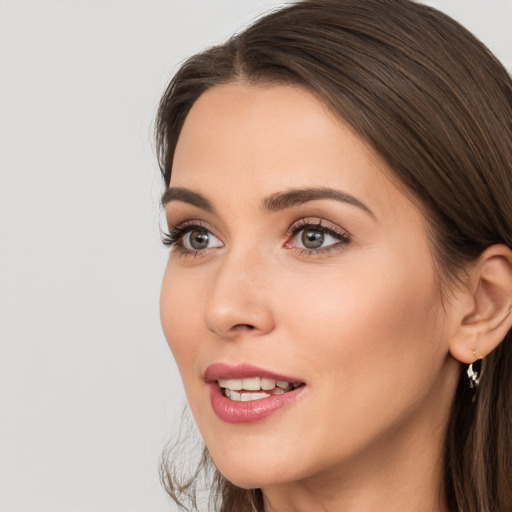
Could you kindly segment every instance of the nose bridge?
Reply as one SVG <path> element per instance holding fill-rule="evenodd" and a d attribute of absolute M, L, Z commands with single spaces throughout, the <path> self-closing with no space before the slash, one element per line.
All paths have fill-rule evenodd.
<path fill-rule="evenodd" d="M 268 279 L 270 262 L 255 246 L 249 247 L 237 246 L 227 250 L 225 255 L 219 263 L 206 298 L 205 315 L 205 322 L 208 329 L 221 337 L 233 337 L 241 333 L 250 331 L 252 335 L 260 335 L 268 332 L 273 329 L 274 321 L 269 293 Z"/>

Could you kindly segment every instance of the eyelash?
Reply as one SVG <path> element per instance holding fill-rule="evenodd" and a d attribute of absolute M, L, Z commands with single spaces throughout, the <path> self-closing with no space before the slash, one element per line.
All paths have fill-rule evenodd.
<path fill-rule="evenodd" d="M 338 250 L 349 245 L 351 241 L 351 235 L 345 230 L 329 226 L 325 226 L 321 220 L 313 222 L 306 219 L 301 219 L 290 227 L 286 235 L 286 241 L 284 245 L 287 249 L 298 251 L 300 255 L 314 256 L 324 254 L 334 250 Z M 309 229 L 327 234 L 338 240 L 338 242 L 330 244 L 327 246 L 314 249 L 295 247 L 289 247 L 286 245 L 302 231 L 307 229 Z"/>
<path fill-rule="evenodd" d="M 162 233 L 162 242 L 164 246 L 169 247 L 173 250 L 177 251 L 180 255 L 186 256 L 191 255 L 196 256 L 204 251 L 198 250 L 190 250 L 184 247 L 183 243 L 183 239 L 186 234 L 197 229 L 206 231 L 210 233 L 211 231 L 203 223 L 196 221 L 191 222 L 186 222 L 180 225 L 173 225 L 169 227 L 169 232 Z"/>
<path fill-rule="evenodd" d="M 312 222 L 305 219 L 301 219 L 290 227 L 285 236 L 285 240 L 284 247 L 290 250 L 294 250 L 299 252 L 299 254 L 312 256 L 326 253 L 340 248 L 340 246 L 348 246 L 351 241 L 351 236 L 347 231 L 326 226 L 320 220 L 316 222 Z M 162 233 L 162 243 L 166 246 L 176 251 L 183 256 L 197 256 L 205 252 L 203 250 L 191 250 L 184 247 L 183 243 L 183 239 L 186 234 L 195 230 L 204 230 L 211 234 L 211 232 L 206 225 L 197 221 L 183 223 L 183 224 L 175 226 L 170 226 L 168 233 Z M 315 230 L 329 235 L 338 240 L 338 242 L 330 244 L 328 246 L 315 249 L 310 249 L 291 246 L 286 245 L 301 232 L 307 229 Z"/>

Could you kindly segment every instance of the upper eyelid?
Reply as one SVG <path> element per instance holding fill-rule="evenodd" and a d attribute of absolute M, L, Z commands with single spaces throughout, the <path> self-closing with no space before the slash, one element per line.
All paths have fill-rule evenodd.
<path fill-rule="evenodd" d="M 200 223 L 207 222 L 211 218 L 211 214 L 187 203 L 182 203 L 179 201 L 171 201 L 165 205 L 162 211 L 168 226 L 180 226 L 189 222 L 195 222 Z"/>
<path fill-rule="evenodd" d="M 301 230 L 309 227 L 324 230 L 337 236 L 342 237 L 347 237 L 352 238 L 351 233 L 345 228 L 336 223 L 320 217 L 313 217 L 305 217 L 295 220 L 289 227 L 283 235 L 285 239 L 295 234 Z M 191 218 L 181 221 L 171 223 L 171 219 L 167 218 L 168 231 L 183 231 L 183 235 L 188 228 L 200 227 L 210 232 L 220 240 L 224 239 L 223 234 L 218 229 L 214 227 L 208 221 Z"/>
<path fill-rule="evenodd" d="M 346 229 L 333 222 L 320 218 L 309 218 L 305 217 L 294 222 L 287 231 L 287 235 L 293 234 L 301 230 L 309 227 L 312 228 L 322 229 L 326 231 L 340 235 L 351 236 L 350 232 Z"/>
<path fill-rule="evenodd" d="M 179 232 L 179 236 L 178 239 L 181 240 L 187 233 L 195 228 L 200 228 L 205 230 L 212 234 L 216 238 L 224 244 L 222 236 L 218 234 L 216 229 L 212 228 L 207 222 L 200 220 L 196 219 L 184 220 L 186 221 L 170 224 L 168 226 L 168 231 L 170 235 L 174 232 Z"/>
<path fill-rule="evenodd" d="M 198 226 L 203 227 L 206 229 L 208 229 L 204 221 L 198 220 L 194 220 L 190 219 L 192 220 L 187 220 L 180 222 L 173 223 L 169 223 L 169 227 L 180 229 L 185 229 L 183 228 Z"/>
<path fill-rule="evenodd" d="M 201 220 L 195 219 L 186 220 L 181 222 L 168 222 L 168 231 L 180 231 L 185 232 L 189 229 L 193 229 L 195 227 L 199 227 L 211 232 L 214 236 L 218 237 L 215 232 L 207 222 Z"/>

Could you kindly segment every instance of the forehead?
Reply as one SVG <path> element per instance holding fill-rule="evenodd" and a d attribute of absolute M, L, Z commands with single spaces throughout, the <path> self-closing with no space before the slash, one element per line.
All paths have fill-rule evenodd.
<path fill-rule="evenodd" d="M 389 178 L 391 172 L 383 160 L 345 123 L 338 118 L 311 93 L 300 87 L 280 85 L 250 85 L 243 83 L 232 83 L 210 88 L 195 103 L 186 119 L 175 152 L 170 186 L 194 188 L 218 196 L 227 191 L 264 196 L 292 187 L 325 187 L 340 188 L 374 205 L 384 213 L 387 208 L 396 208 L 403 202 L 410 203 Z"/>

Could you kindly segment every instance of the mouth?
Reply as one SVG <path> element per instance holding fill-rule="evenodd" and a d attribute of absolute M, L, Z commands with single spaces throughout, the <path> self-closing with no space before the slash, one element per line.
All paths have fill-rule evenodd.
<path fill-rule="evenodd" d="M 204 379 L 209 390 L 211 404 L 214 412 L 223 421 L 229 423 L 252 423 L 263 419 L 288 406 L 300 395 L 306 387 L 306 383 L 298 379 L 268 371 L 248 365 L 230 366 L 223 363 L 215 363 L 207 368 L 204 374 Z"/>
<path fill-rule="evenodd" d="M 223 395 L 230 400 L 240 402 L 246 402 L 265 399 L 270 397 L 284 394 L 305 385 L 303 382 L 291 382 L 284 380 L 278 380 L 266 377 L 249 377 L 251 378 L 226 379 L 218 378 L 217 382 L 222 391 Z"/>

